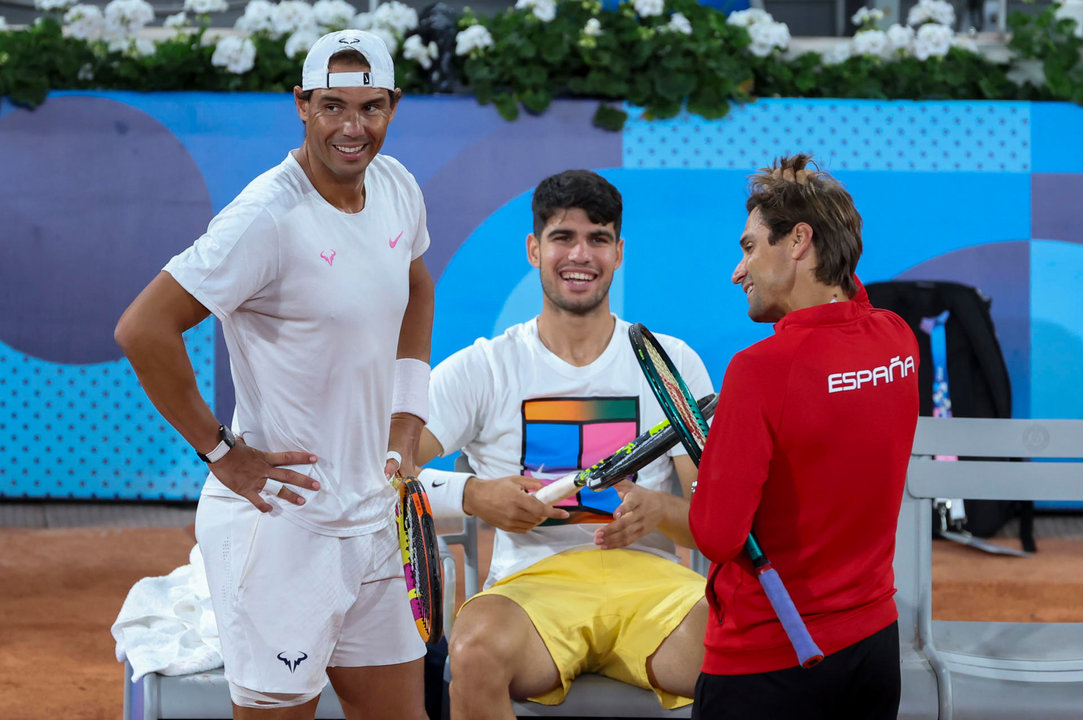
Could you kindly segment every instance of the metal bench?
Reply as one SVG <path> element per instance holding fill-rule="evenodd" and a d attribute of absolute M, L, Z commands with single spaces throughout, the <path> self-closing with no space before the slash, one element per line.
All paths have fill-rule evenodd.
<path fill-rule="evenodd" d="M 988 720 L 1030 718 L 1054 720 L 1083 717 L 1083 623 L 1034 623 L 933 621 L 931 602 L 932 499 L 938 497 L 1035 500 L 1083 500 L 1083 420 L 920 418 L 898 528 L 895 568 L 902 645 L 903 695 L 899 718 L 938 718 L 942 720 Z M 959 456 L 957 461 L 936 461 L 934 455 Z"/>

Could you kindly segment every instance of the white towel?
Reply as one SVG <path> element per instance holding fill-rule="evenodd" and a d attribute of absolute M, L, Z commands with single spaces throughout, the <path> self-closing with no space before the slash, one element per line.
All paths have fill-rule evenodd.
<path fill-rule="evenodd" d="M 116 656 L 118 661 L 128 660 L 133 670 L 132 682 L 136 682 L 145 674 L 155 672 L 165 675 L 180 675 L 204 671 L 222 666 L 220 644 L 204 568 L 199 549 L 196 545 L 191 551 L 189 564 L 179 567 L 167 576 L 142 578 L 131 588 L 112 627 L 112 634 L 116 641 Z"/>

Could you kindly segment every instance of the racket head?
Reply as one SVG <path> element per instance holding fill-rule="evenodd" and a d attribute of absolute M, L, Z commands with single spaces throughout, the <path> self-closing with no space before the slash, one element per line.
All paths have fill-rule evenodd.
<path fill-rule="evenodd" d="M 638 471 L 664 454 L 679 441 L 679 434 L 668 421 L 654 428 L 593 466 L 580 472 L 580 477 L 591 490 L 598 491 L 611 486 Z M 712 417 L 717 406 L 717 394 L 711 393 L 697 401 L 697 406 L 705 418 Z"/>
<path fill-rule="evenodd" d="M 414 477 L 397 477 L 396 485 L 399 495 L 399 501 L 396 506 L 396 517 L 405 578 L 412 613 L 420 636 L 428 645 L 439 641 L 443 633 L 442 603 L 443 599 L 442 577 L 435 524 L 427 496 L 421 483 Z"/>
<path fill-rule="evenodd" d="M 665 350 L 649 330 L 639 322 L 629 326 L 629 338 L 638 362 L 665 414 L 694 463 L 698 466 L 709 428 L 699 407 Z"/>

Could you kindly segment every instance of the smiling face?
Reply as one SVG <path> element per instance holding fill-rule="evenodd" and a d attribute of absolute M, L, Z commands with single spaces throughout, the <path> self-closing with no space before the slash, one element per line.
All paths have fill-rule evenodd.
<path fill-rule="evenodd" d="M 740 285 L 745 292 L 749 303 L 748 316 L 756 322 L 776 322 L 793 308 L 793 298 L 797 277 L 797 264 L 792 255 L 794 244 L 791 238 L 793 231 L 782 237 L 773 246 L 769 242 L 770 229 L 764 224 L 759 208 L 755 208 L 749 215 L 740 243 L 743 255 L 732 275 L 732 282 Z"/>
<path fill-rule="evenodd" d="M 608 291 L 623 255 L 623 239 L 618 238 L 613 223 L 600 224 L 591 221 L 585 211 L 578 207 L 555 212 L 546 223 L 539 237 L 533 233 L 527 237 L 528 257 L 532 265 L 539 268 L 545 303 L 548 308 L 576 315 L 588 315 L 595 312 L 608 313 Z"/>
<path fill-rule="evenodd" d="M 315 184 L 322 180 L 334 183 L 347 183 L 363 181 L 365 170 L 382 147 L 401 92 L 369 87 L 339 87 L 313 90 L 309 99 L 304 99 L 300 88 L 295 88 L 295 100 L 298 113 L 307 128 L 303 148 Z M 329 72 L 340 73 L 368 70 L 368 66 L 360 56 L 354 57 L 334 58 L 329 65 Z"/>

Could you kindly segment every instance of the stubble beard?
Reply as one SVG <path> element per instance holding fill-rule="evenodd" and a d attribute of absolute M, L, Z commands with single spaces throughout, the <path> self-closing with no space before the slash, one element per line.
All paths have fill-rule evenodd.
<path fill-rule="evenodd" d="M 543 278 L 541 285 L 547 301 L 558 309 L 573 315 L 586 316 L 596 311 L 608 298 L 609 285 L 599 291 L 597 295 L 580 299 L 575 301 L 570 301 L 564 297 Z"/>

